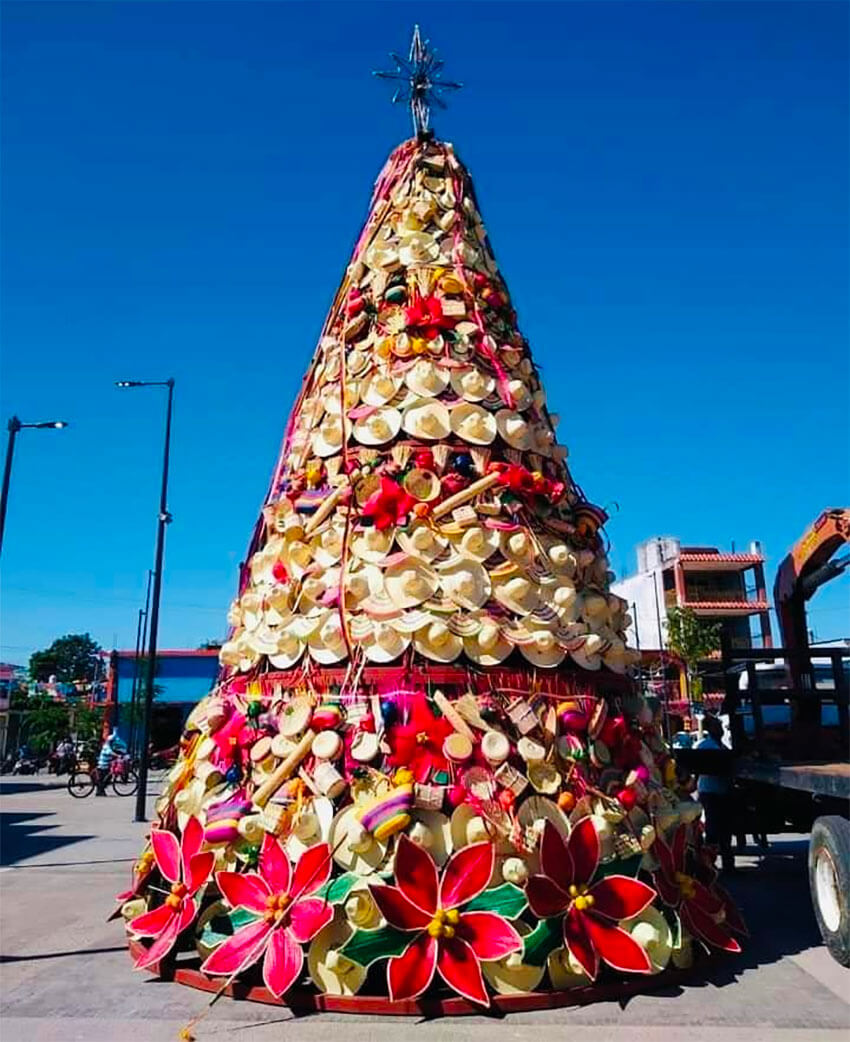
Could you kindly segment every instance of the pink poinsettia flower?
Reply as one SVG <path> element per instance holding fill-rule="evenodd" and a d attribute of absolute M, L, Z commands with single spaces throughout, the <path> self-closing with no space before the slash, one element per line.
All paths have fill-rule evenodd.
<path fill-rule="evenodd" d="M 745 927 L 728 895 L 718 893 L 716 888 L 701 881 L 697 876 L 704 871 L 698 864 L 694 873 L 687 872 L 687 826 L 683 824 L 677 828 L 669 845 L 657 836 L 651 849 L 660 865 L 653 878 L 659 894 L 664 902 L 677 910 L 683 924 L 695 936 L 710 946 L 734 953 L 741 952 L 740 944 L 729 932 L 730 927 L 744 933 Z"/>
<path fill-rule="evenodd" d="M 217 872 L 215 881 L 224 898 L 233 908 L 242 907 L 260 916 L 256 920 L 242 927 L 213 951 L 201 967 L 207 974 L 233 976 L 263 957 L 263 978 L 268 990 L 278 998 L 291 987 L 301 973 L 303 962 L 302 944 L 311 941 L 333 917 L 333 907 L 321 898 L 311 896 L 326 883 L 331 873 L 332 859 L 330 847 L 325 843 L 308 848 L 293 868 L 279 843 L 271 834 L 265 834 L 261 850 L 257 873 Z"/>
<path fill-rule="evenodd" d="M 617 922 L 639 914 L 651 903 L 656 894 L 650 886 L 638 880 L 621 875 L 610 875 L 592 883 L 600 858 L 599 837 L 590 817 L 578 821 L 566 841 L 551 822 L 546 822 L 541 839 L 540 854 L 541 873 L 530 876 L 527 885 L 527 897 L 530 909 L 541 919 L 564 914 L 563 929 L 565 945 L 592 980 L 597 977 L 600 958 L 616 970 L 650 974 L 652 965 L 646 952 Z"/>
<path fill-rule="evenodd" d="M 362 511 L 362 517 L 371 519 L 376 529 L 383 530 L 399 523 L 409 514 L 415 502 L 405 490 L 394 481 L 382 475 L 380 488 L 367 499 Z"/>
<path fill-rule="evenodd" d="M 169 831 L 159 828 L 152 829 L 150 838 L 156 865 L 165 880 L 172 884 L 169 894 L 162 905 L 131 920 L 128 925 L 129 931 L 140 936 L 154 938 L 153 944 L 136 960 L 135 967 L 142 970 L 162 959 L 171 949 L 182 931 L 188 927 L 197 915 L 199 906 L 194 896 L 208 880 L 213 870 L 215 855 L 212 851 L 200 852 L 203 841 L 203 828 L 197 818 L 193 817 L 188 820 L 180 841 Z"/>
<path fill-rule="evenodd" d="M 460 912 L 459 908 L 480 894 L 488 885 L 494 865 L 494 846 L 489 842 L 474 844 L 455 853 L 446 864 L 441 881 L 431 854 L 401 834 L 396 850 L 395 863 L 396 886 L 370 886 L 371 893 L 385 919 L 393 927 L 416 934 L 402 954 L 389 960 L 387 977 L 390 1000 L 414 999 L 428 988 L 437 972 L 454 991 L 473 1002 L 489 1007 L 490 1000 L 485 988 L 479 960 L 490 961 L 522 949 L 522 939 L 513 926 L 497 914 L 483 911 Z"/>

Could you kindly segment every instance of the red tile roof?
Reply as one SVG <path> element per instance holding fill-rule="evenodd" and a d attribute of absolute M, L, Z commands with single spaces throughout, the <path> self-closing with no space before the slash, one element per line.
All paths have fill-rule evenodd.
<path fill-rule="evenodd" d="M 701 562 L 710 563 L 714 562 L 723 563 L 756 564 L 764 561 L 764 557 L 760 554 L 740 553 L 700 552 L 684 550 L 679 555 L 681 562 Z"/>
<path fill-rule="evenodd" d="M 749 612 L 761 612 L 769 610 L 768 601 L 742 600 L 710 601 L 699 601 L 687 600 L 684 606 L 697 610 L 715 610 L 724 611 L 737 610 Z"/>

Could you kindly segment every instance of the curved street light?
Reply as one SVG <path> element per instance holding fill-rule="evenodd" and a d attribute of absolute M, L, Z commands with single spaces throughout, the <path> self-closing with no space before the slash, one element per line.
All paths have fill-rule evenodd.
<path fill-rule="evenodd" d="M 23 429 L 62 429 L 68 426 L 67 422 L 62 420 L 27 423 L 23 422 L 16 416 L 12 416 L 7 423 L 8 437 L 2 485 L 2 492 L 0 492 L 0 552 L 2 552 L 2 546 L 6 515 L 13 457 L 16 437 L 19 431 Z"/>

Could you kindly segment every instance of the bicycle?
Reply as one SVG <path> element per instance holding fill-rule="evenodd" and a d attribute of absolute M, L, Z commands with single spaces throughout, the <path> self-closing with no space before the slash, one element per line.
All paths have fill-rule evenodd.
<path fill-rule="evenodd" d="M 115 794 L 119 796 L 131 796 L 136 792 L 138 785 L 138 775 L 135 766 L 128 756 L 114 757 L 110 765 L 108 777 L 106 784 L 110 784 Z M 67 784 L 68 793 L 75 798 L 84 798 L 89 796 L 96 790 L 98 782 L 97 768 L 85 770 L 75 770 L 70 774 Z"/>

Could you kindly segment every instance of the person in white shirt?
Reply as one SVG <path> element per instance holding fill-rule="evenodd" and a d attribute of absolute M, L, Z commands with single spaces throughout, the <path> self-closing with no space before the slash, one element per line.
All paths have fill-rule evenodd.
<path fill-rule="evenodd" d="M 727 871 L 734 871 L 735 866 L 732 845 L 734 810 L 731 781 L 728 777 L 706 773 L 698 776 L 698 792 L 699 800 L 704 809 L 706 839 L 709 844 L 716 845 L 720 850 L 722 867 Z M 723 724 L 716 716 L 706 715 L 703 720 L 704 737 L 694 746 L 698 750 L 715 750 L 719 751 L 727 749 L 723 742 Z"/>

